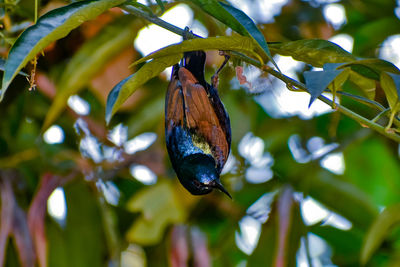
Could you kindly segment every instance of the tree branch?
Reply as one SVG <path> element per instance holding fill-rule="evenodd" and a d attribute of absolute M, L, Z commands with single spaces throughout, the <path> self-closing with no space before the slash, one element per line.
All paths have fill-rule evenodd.
<path fill-rule="evenodd" d="M 400 136 L 393 131 L 387 130 L 382 126 L 375 122 L 364 117 L 341 105 L 336 103 L 322 95 L 317 98 L 347 116 L 358 122 L 364 127 L 370 128 L 395 141 L 400 143 Z M 241 53 L 234 51 L 230 51 L 231 55 L 257 67 L 286 83 L 288 89 L 293 90 L 300 89 L 298 90 L 308 92 L 306 86 L 302 83 L 291 78 L 277 71 L 255 59 L 249 57 Z M 182 36 L 186 35 L 192 38 L 202 38 L 202 37 L 188 32 L 165 21 L 156 16 L 151 15 L 139 9 L 129 5 L 123 5 L 122 9 L 132 14 L 145 19 L 155 24 L 172 32 Z"/>

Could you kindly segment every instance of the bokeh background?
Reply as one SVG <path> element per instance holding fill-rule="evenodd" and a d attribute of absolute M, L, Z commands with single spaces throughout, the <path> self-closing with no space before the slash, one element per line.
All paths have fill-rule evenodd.
<path fill-rule="evenodd" d="M 218 191 L 199 198 L 186 192 L 175 177 L 166 152 L 164 136 L 164 98 L 171 70 L 167 69 L 132 95 L 107 127 L 104 120 L 106 98 L 113 86 L 134 72 L 136 67 L 128 67 L 137 59 L 167 45 L 181 41 L 181 37 L 139 18 L 124 14 L 119 8 L 113 8 L 47 47 L 39 57 L 34 79 L 21 75 L 13 82 L 0 106 L 0 192 L 1 196 L 0 239 L 0 263 L 4 266 L 28 266 L 35 261 L 44 266 L 360 266 L 361 251 L 372 241 L 374 249 L 369 254 L 367 266 L 400 266 L 400 231 L 396 226 L 399 222 L 400 182 L 399 145 L 333 110 L 318 100 L 308 109 L 309 94 L 289 91 L 284 83 L 251 66 L 232 60 L 220 75 L 219 93 L 230 115 L 232 128 L 232 152 L 220 178 L 233 197 L 233 201 Z M 358 57 L 382 58 L 400 67 L 400 2 L 387 0 L 346 1 L 254 0 L 231 0 L 231 4 L 242 10 L 255 21 L 269 42 L 317 38 L 330 40 Z M 164 20 L 181 28 L 188 27 L 202 37 L 228 35 L 232 32 L 189 1 L 167 2 L 164 14 L 155 2 L 142 1 Z M 0 0 L 0 54 L 2 67 L 11 45 L 22 30 L 32 24 L 35 10 L 35 0 Z M 79 93 L 68 98 L 68 107 L 50 128 L 42 130 L 44 119 L 58 89 L 65 80 L 79 79 L 81 86 Z M 273 55 L 283 74 L 304 82 L 302 72 L 317 69 L 288 57 Z M 223 59 L 216 51 L 207 51 L 206 77 L 208 81 Z M 55 0 L 37 1 L 40 14 L 72 2 Z M 340 99 L 342 104 L 367 116 L 370 110 L 359 104 Z M 243 66 L 248 83 L 240 85 L 235 73 L 235 66 Z M 377 91 L 376 99 L 386 105 L 384 96 Z M 32 65 L 23 70 L 27 75 L 32 73 Z M 351 84 L 346 84 L 348 92 L 353 90 Z"/>

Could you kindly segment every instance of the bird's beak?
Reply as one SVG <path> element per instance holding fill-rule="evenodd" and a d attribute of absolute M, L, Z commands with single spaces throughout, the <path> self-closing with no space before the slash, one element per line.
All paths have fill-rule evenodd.
<path fill-rule="evenodd" d="M 222 192 L 226 194 L 228 197 L 232 199 L 232 197 L 226 189 L 225 189 L 220 181 L 214 180 L 214 184 L 213 187 L 218 189 Z"/>

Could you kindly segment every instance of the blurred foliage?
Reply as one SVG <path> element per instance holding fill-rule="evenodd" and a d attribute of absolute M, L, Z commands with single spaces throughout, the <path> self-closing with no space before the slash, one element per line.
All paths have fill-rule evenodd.
<path fill-rule="evenodd" d="M 150 1 L 145 5 L 134 2 L 115 8 L 123 0 L 76 1 L 42 0 L 0 0 L 0 75 L 3 79 L 0 107 L 0 266 L 295 266 L 303 263 L 312 266 L 400 266 L 400 233 L 399 229 L 400 177 L 399 150 L 399 117 L 400 71 L 392 63 L 377 59 L 385 41 L 389 36 L 400 33 L 400 19 L 395 16 L 396 2 L 391 0 L 337 1 L 345 10 L 347 22 L 337 29 L 322 14 L 329 1 L 288 0 L 270 21 L 266 22 L 260 14 L 266 11 L 258 5 L 262 1 L 246 1 L 257 26 L 241 11 L 226 4 L 207 0 L 183 1 L 193 12 L 196 23 L 202 24 L 215 39 L 189 40 L 153 54 L 150 63 L 130 64 L 144 57 L 133 45 L 139 33 L 149 22 L 146 18 L 159 16 L 181 2 Z M 232 195 L 232 201 L 218 191 L 202 197 L 192 196 L 179 184 L 166 153 L 164 137 L 164 97 L 168 82 L 162 70 L 178 60 L 182 52 L 191 48 L 190 42 L 212 49 L 230 48 L 243 55 L 232 54 L 230 64 L 221 71 L 219 83 L 220 95 L 230 115 L 232 128 L 231 168 L 220 178 Z M 280 111 L 282 106 L 291 105 L 273 75 L 283 80 L 291 90 L 308 90 L 315 101 L 327 87 L 340 102 L 335 110 L 308 119 Z M 304 62 L 293 81 L 262 65 L 279 53 Z M 66 218 L 52 216 L 48 200 L 55 188 L 63 188 Z M 325 40 L 343 32 L 355 40 L 352 54 Z M 66 102 L 73 93 L 79 95 L 90 107 L 90 114 L 80 115 Z M 206 76 L 210 77 L 223 59 L 215 50 L 207 52 Z M 344 172 L 332 172 L 323 165 L 328 158 L 336 155 L 343 156 Z M 64 133 L 60 143 L 54 144 L 46 142 L 47 127 L 57 124 Z M 148 149 L 129 148 L 129 142 L 139 144 L 142 133 L 155 133 L 157 137 Z M 328 214 L 319 220 L 310 222 L 309 200 L 315 200 Z M 152 186 L 142 182 L 145 174 L 133 171 L 136 166 L 146 166 L 158 179 Z M 130 10 L 128 6 L 143 12 L 144 16 L 126 15 L 120 9 Z M 21 35 L 35 20 L 35 2 L 41 17 L 36 25 Z M 231 34 L 229 27 L 243 36 L 223 37 Z M 342 226 L 332 223 L 339 216 Z M 113 87 L 114 96 L 107 97 Z M 39 42 L 38 31 L 44 39 Z M 47 24 L 46 19 L 58 23 Z M 263 179 L 249 179 L 254 175 Z M 323 67 L 317 71 L 311 67 Z"/>

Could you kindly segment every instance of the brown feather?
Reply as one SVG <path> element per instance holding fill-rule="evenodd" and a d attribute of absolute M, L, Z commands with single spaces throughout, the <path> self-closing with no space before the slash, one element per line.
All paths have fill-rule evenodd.
<path fill-rule="evenodd" d="M 211 150 L 212 154 L 216 160 L 217 166 L 220 169 L 227 159 L 229 152 L 229 145 L 226 139 L 226 137 L 206 90 L 202 85 L 198 84 L 196 79 L 186 68 L 180 68 L 178 73 L 180 82 L 181 82 L 185 109 L 186 126 L 194 132 L 198 138 L 197 142 L 203 142 L 207 143 Z"/>
<path fill-rule="evenodd" d="M 172 128 L 176 126 L 183 126 L 183 97 L 181 87 L 177 78 L 173 76 L 173 79 L 169 85 L 167 90 L 166 105 L 168 108 L 166 111 L 166 126 L 168 131 L 172 131 Z"/>

